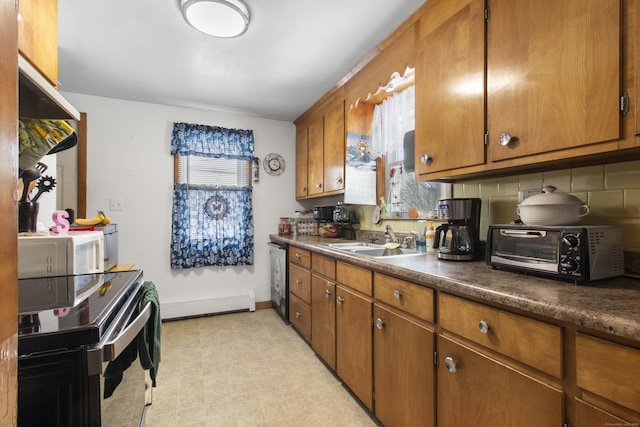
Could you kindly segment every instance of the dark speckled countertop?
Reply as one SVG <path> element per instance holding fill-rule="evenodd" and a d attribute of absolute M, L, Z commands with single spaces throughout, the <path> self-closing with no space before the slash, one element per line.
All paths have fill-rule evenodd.
<path fill-rule="evenodd" d="M 320 245 L 345 240 L 327 239 L 314 236 L 286 236 L 270 235 L 271 239 L 321 253 L 377 271 L 390 274 L 443 291 L 447 291 L 526 311 L 560 321 L 572 323 L 587 328 L 640 342 L 640 280 L 626 277 L 599 281 L 586 285 L 581 285 L 510 272 L 495 270 L 483 261 L 461 262 L 439 260 L 433 255 L 389 259 L 384 261 L 362 257 L 335 250 Z"/>

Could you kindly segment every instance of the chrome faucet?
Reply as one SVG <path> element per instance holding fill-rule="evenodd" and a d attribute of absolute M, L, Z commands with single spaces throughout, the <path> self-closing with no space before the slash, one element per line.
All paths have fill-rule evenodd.
<path fill-rule="evenodd" d="M 398 243 L 397 239 L 394 232 L 389 224 L 387 224 L 386 227 L 385 231 L 386 241 L 388 243 Z"/>

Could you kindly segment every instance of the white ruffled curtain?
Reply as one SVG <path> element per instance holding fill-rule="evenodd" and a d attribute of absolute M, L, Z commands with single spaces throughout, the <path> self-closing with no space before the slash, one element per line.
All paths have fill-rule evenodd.
<path fill-rule="evenodd" d="M 374 158 L 383 155 L 388 155 L 395 151 L 402 150 L 404 138 L 404 134 L 408 131 L 415 129 L 415 87 L 411 86 L 391 96 L 374 107 L 372 126 L 371 128 L 372 134 L 371 153 Z"/>

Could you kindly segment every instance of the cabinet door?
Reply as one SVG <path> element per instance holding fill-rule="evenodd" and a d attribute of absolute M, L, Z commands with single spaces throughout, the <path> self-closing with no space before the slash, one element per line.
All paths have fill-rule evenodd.
<path fill-rule="evenodd" d="M 308 193 L 308 127 L 304 124 L 299 124 L 296 129 L 296 199 L 307 197 Z"/>
<path fill-rule="evenodd" d="M 373 410 L 373 401 L 372 397 L 373 387 L 372 354 L 372 300 L 359 295 L 341 286 L 336 287 L 336 366 L 338 375 L 368 409 Z"/>
<path fill-rule="evenodd" d="M 345 104 L 344 97 L 338 96 L 329 106 L 325 114 L 324 125 L 324 192 L 328 192 L 344 190 L 346 134 L 345 129 Z M 342 94 L 339 91 L 337 95 Z"/>
<path fill-rule="evenodd" d="M 619 139 L 621 135 L 621 118 L 619 109 L 621 76 L 621 0 L 488 0 L 490 13 L 487 40 L 487 116 L 489 136 L 489 159 L 496 161 Z M 511 134 L 511 142 L 505 139 L 500 143 L 500 135 Z"/>
<path fill-rule="evenodd" d="M 335 284 L 313 273 L 312 278 L 312 304 L 312 319 L 311 323 L 312 327 L 312 347 L 321 358 L 335 371 L 336 366 L 335 317 Z"/>
<path fill-rule="evenodd" d="M 324 117 L 321 115 L 311 122 L 308 129 L 308 195 L 311 196 L 324 193 L 323 185 L 324 177 L 324 165 L 323 161 L 324 155 Z"/>
<path fill-rule="evenodd" d="M 437 426 L 442 427 L 485 427 L 504 426 L 537 427 L 559 426 L 563 424 L 563 393 L 559 390 L 528 377 L 484 355 L 439 335 L 438 340 L 439 362 L 437 384 Z"/>
<path fill-rule="evenodd" d="M 416 69 L 416 118 L 415 141 L 415 169 L 419 175 L 464 167 L 485 164 L 485 147 L 484 143 L 485 125 L 484 121 L 485 107 L 484 85 L 485 55 L 485 37 L 484 0 L 435 1 L 431 11 L 427 11 L 421 20 Z M 423 161 L 423 155 L 427 155 L 431 159 Z"/>
<path fill-rule="evenodd" d="M 630 426 L 639 425 L 640 419 L 639 417 L 635 422 L 624 420 L 605 411 L 580 400 L 576 400 L 576 405 L 575 422 L 571 424 L 574 427 L 610 426 Z"/>
<path fill-rule="evenodd" d="M 19 0 L 20 19 L 18 21 L 18 45 L 20 53 L 55 87 L 57 87 L 58 71 L 58 5 L 57 0 Z"/>
<path fill-rule="evenodd" d="M 387 427 L 406 426 L 433 426 L 435 419 L 434 409 L 435 401 L 435 390 L 433 357 L 434 351 L 434 335 L 432 331 L 417 323 L 375 304 L 374 309 L 375 326 L 374 331 L 374 367 L 375 413 L 378 419 Z"/>

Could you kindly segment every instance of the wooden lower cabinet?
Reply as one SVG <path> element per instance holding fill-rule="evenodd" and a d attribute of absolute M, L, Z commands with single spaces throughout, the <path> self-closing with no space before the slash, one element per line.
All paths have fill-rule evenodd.
<path fill-rule="evenodd" d="M 626 426 L 630 427 L 640 425 L 639 421 L 632 422 L 628 420 L 624 420 L 605 411 L 580 400 L 576 400 L 575 421 L 571 426 L 574 427 L 611 426 L 609 427 L 620 426 Z"/>
<path fill-rule="evenodd" d="M 377 304 L 374 305 L 374 368 L 375 416 L 387 427 L 411 427 L 418 426 L 433 427 L 435 422 L 435 389 L 433 356 L 434 352 L 434 334 L 432 330 L 396 311 L 392 311 Z"/>
<path fill-rule="evenodd" d="M 612 420 L 619 423 L 610 425 L 622 425 L 635 426 L 640 425 L 640 348 L 631 347 L 579 332 L 576 336 L 576 384 L 582 397 L 583 404 L 576 405 L 576 420 L 584 426 L 588 426 L 589 418 Z M 619 424 L 620 419 L 625 419 L 625 423 Z"/>
<path fill-rule="evenodd" d="M 372 324 L 372 298 L 365 296 L 340 285 L 336 285 L 336 370 L 338 375 L 351 390 L 369 410 L 373 410 L 373 395 Z"/>
<path fill-rule="evenodd" d="M 312 339 L 312 347 L 319 356 L 334 370 L 336 369 L 336 343 L 335 308 L 336 304 L 335 293 L 336 284 L 314 273 L 311 280 L 312 322 L 312 331 L 311 335 Z"/>
<path fill-rule="evenodd" d="M 311 307 L 291 292 L 290 293 L 290 306 L 289 319 L 292 325 L 307 341 L 311 341 Z"/>
<path fill-rule="evenodd" d="M 537 427 L 563 426 L 563 391 L 536 380 L 487 356 L 439 334 L 437 342 L 439 365 L 437 371 L 437 427 L 487 427 L 504 426 Z"/>

